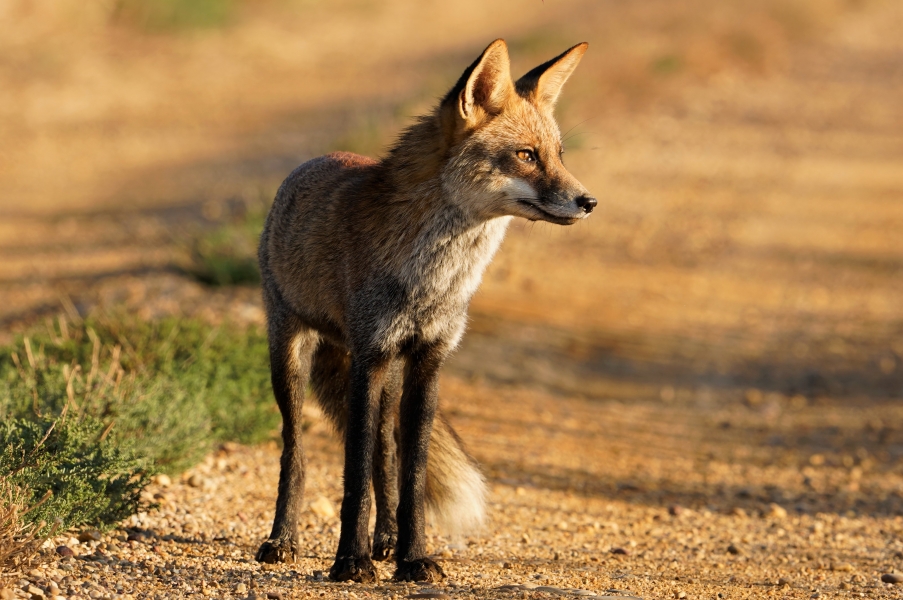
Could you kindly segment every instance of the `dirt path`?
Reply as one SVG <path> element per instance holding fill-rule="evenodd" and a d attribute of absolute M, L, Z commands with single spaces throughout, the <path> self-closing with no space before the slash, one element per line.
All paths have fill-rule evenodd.
<path fill-rule="evenodd" d="M 430 538 L 450 577 L 435 591 L 453 598 L 549 598 L 566 589 L 649 598 L 901 598 L 901 587 L 882 582 L 880 575 L 903 570 L 903 219 L 903 74 L 903 9 L 896 3 L 872 2 L 788 53 L 776 52 L 766 76 L 732 68 L 675 92 L 665 84 L 648 93 L 644 110 L 607 113 L 584 127 L 588 134 L 567 159 L 603 200 L 598 219 L 574 228 L 515 226 L 474 302 L 472 327 L 442 383 L 444 406 L 491 481 L 492 518 L 485 531 L 465 539 Z M 340 447 L 311 413 L 309 498 L 318 508 L 305 512 L 307 558 L 292 566 L 261 567 L 251 557 L 270 524 L 278 464 L 276 448 L 228 448 L 174 484 L 151 489 L 163 506 L 99 542 L 67 543 L 79 557 L 55 561 L 19 585 L 56 583 L 64 598 L 244 597 L 279 593 L 283 597 L 403 597 L 429 590 L 404 585 L 348 586 L 321 581 L 337 539 L 340 468 Z M 57 307 L 61 294 L 84 306 L 124 304 L 149 316 L 174 312 L 260 321 L 256 290 L 212 291 L 173 272 L 184 225 L 201 224 L 221 205 L 201 196 L 178 204 L 157 202 L 152 194 L 141 208 L 97 202 L 98 209 L 48 218 L 37 213 L 7 212 L 0 224 L 0 274 L 4 330 Z M 245 142 L 272 130 L 284 115 L 240 137 L 230 166 L 254 148 Z M 260 186 L 286 165 L 277 161 L 247 177 Z M 176 181 L 205 182 L 220 167 Z M 616 13 L 633 24 L 657 21 L 652 17 Z M 687 51 L 689 67 L 709 64 Z M 444 52 L 456 56 L 450 34 Z M 532 12 L 517 26 L 529 30 Z"/>

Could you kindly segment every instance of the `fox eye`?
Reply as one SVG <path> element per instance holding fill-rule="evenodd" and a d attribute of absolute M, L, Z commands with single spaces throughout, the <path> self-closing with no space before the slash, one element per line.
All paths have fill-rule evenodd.
<path fill-rule="evenodd" d="M 516 152 L 517 157 L 522 161 L 527 162 L 536 162 L 536 156 L 533 150 L 527 149 L 523 149 Z"/>

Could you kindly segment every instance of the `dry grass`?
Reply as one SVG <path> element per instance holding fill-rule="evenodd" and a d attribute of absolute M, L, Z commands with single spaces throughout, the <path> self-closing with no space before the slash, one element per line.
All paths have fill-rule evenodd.
<path fill-rule="evenodd" d="M 52 529 L 48 535 L 38 535 L 44 524 L 30 524 L 23 518 L 26 513 L 36 508 L 50 497 L 49 491 L 41 501 L 29 506 L 30 493 L 4 478 L 0 477 L 0 584 L 5 579 L 9 579 L 35 563 L 42 543 L 56 531 Z"/>

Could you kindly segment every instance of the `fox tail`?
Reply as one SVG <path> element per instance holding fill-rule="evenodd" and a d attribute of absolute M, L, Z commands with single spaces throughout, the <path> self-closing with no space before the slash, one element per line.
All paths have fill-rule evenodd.
<path fill-rule="evenodd" d="M 444 531 L 454 534 L 478 530 L 485 520 L 487 491 L 484 477 L 475 461 L 466 451 L 461 440 L 444 417 L 439 413 L 434 421 L 428 454 L 425 500 L 426 507 L 435 524 Z"/>

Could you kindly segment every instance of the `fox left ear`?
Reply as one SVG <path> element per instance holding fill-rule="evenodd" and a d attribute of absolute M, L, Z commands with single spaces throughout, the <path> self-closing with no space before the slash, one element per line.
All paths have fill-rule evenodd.
<path fill-rule="evenodd" d="M 464 73 L 445 100 L 454 102 L 459 116 L 467 126 L 476 126 L 487 116 L 492 116 L 500 113 L 514 88 L 510 73 L 510 66 L 506 43 L 499 38 L 489 45 L 480 56 Z"/>
<path fill-rule="evenodd" d="M 518 93 L 535 101 L 550 106 L 554 106 L 564 84 L 578 65 L 589 44 L 584 42 L 569 49 L 560 55 L 530 71 L 517 81 L 516 86 Z"/>

